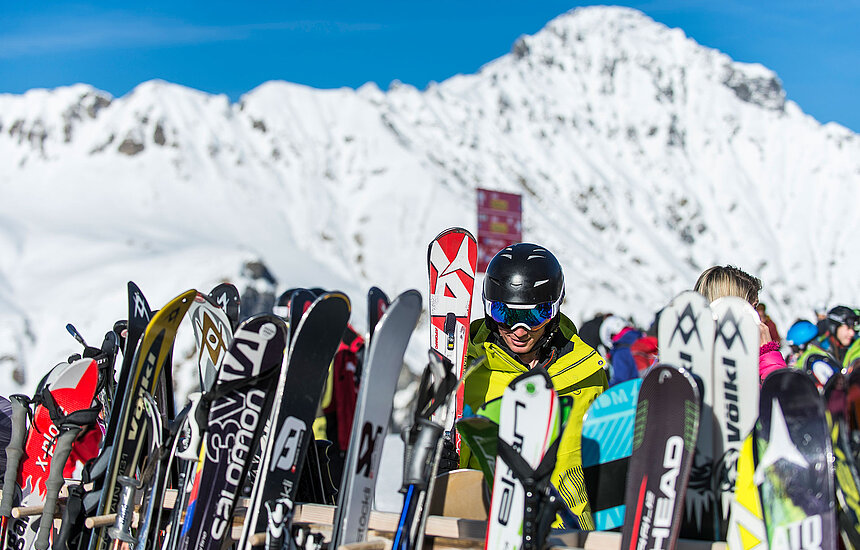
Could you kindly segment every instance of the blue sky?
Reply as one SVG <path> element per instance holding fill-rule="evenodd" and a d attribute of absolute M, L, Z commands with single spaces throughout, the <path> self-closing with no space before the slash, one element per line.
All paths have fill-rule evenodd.
<path fill-rule="evenodd" d="M 401 0 L 383 1 L 274 0 L 266 2 L 209 1 L 205 2 L 73 2 L 0 0 L 0 92 L 20 93 L 34 87 L 49 87 L 85 82 L 120 97 L 142 81 L 159 78 L 214 93 L 226 93 L 232 100 L 267 80 L 280 79 L 321 87 L 357 86 L 372 80 L 384 89 L 395 79 L 423 88 L 429 81 L 441 81 L 457 73 L 472 73 L 482 65 L 506 53 L 519 35 L 536 33 L 552 18 L 581 4 L 577 2 L 505 0 L 490 2 Z M 778 72 L 789 97 L 822 122 L 836 121 L 860 133 L 860 0 L 783 1 L 727 0 L 656 0 L 624 3 L 667 25 L 680 28 L 700 43 L 721 50 L 739 61 L 758 62 Z"/>

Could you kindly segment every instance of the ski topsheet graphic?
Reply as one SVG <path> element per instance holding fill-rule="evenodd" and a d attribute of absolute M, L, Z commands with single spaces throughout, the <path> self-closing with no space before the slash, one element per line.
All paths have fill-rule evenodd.
<path fill-rule="evenodd" d="M 691 470 L 699 418 L 699 397 L 696 384 L 686 370 L 662 364 L 651 369 L 644 379 L 639 393 L 633 440 L 633 449 L 628 470 L 625 504 L 626 508 L 621 546 L 621 550 L 634 550 L 646 548 L 673 548 L 680 532 L 685 487 Z"/>
<path fill-rule="evenodd" d="M 376 327 L 364 365 L 349 446 L 346 457 L 340 495 L 333 525 L 333 547 L 355 542 L 363 542 L 366 538 L 382 449 L 389 423 L 397 381 L 403 364 L 403 356 L 422 309 L 422 299 L 419 292 L 412 290 L 399 295 L 390 305 Z"/>
<path fill-rule="evenodd" d="M 267 522 L 278 520 L 289 523 L 291 515 L 266 515 L 267 507 L 276 512 L 280 507 L 275 506 L 277 501 L 284 500 L 291 506 L 301 474 L 308 448 L 313 439 L 312 427 L 329 367 L 345 330 L 350 312 L 350 302 L 344 294 L 336 292 L 322 294 L 315 300 L 296 326 L 291 327 L 291 343 L 286 367 L 279 382 L 280 391 L 272 408 L 272 423 L 261 454 L 260 465 L 252 491 L 238 549 L 249 549 L 251 535 L 267 532 Z M 279 526 L 273 525 L 274 530 L 279 530 Z"/>
<path fill-rule="evenodd" d="M 622 525 L 625 512 L 624 499 L 629 459 L 632 452 L 634 424 L 637 403 L 642 380 L 637 378 L 611 387 L 598 396 L 589 408 L 583 420 L 582 433 L 582 454 L 583 472 L 589 500 L 597 530 L 615 529 Z"/>
<path fill-rule="evenodd" d="M 97 510 L 98 516 L 113 512 L 119 499 L 118 476 L 133 476 L 140 462 L 147 437 L 145 425 L 142 420 L 143 410 L 142 402 L 144 392 L 154 394 L 159 382 L 160 376 L 170 354 L 178 327 L 197 294 L 196 290 L 190 290 L 175 298 L 154 315 L 147 327 L 134 357 L 132 369 L 122 403 L 116 403 L 111 415 L 117 414 L 117 430 L 112 445 L 104 483 Z M 93 530 L 89 543 L 89 550 L 103 550 L 109 542 L 107 528 L 102 527 Z"/>
<path fill-rule="evenodd" d="M 54 414 L 66 415 L 92 408 L 96 394 L 99 380 L 97 362 L 92 359 L 80 359 L 70 364 L 60 364 L 52 372 L 45 387 L 37 398 L 38 404 L 35 409 L 31 426 L 25 442 L 23 458 L 19 466 L 16 485 L 7 489 L 21 494 L 19 506 L 36 506 L 45 504 L 47 498 L 51 492 L 54 500 L 64 477 L 73 478 L 83 464 L 77 459 L 68 460 L 72 441 L 67 442 L 65 449 L 61 454 L 58 441 L 65 426 L 54 422 L 51 409 L 55 407 Z M 41 516 L 8 519 L 6 549 L 28 550 L 35 542 Z M 41 547 L 47 548 L 47 533 L 43 533 Z M 59 484 L 51 487 L 51 473 Z M 53 464 L 55 454 L 59 463 Z M 94 424 L 95 410 L 92 419 Z"/>
<path fill-rule="evenodd" d="M 469 324 L 477 261 L 477 245 L 474 236 L 463 228 L 451 228 L 440 233 L 430 244 L 428 250 L 428 265 L 430 288 L 430 337 L 431 347 L 449 359 L 454 365 L 458 378 L 462 378 L 469 337 Z M 450 414 L 445 410 L 437 410 L 437 420 L 444 414 L 446 419 L 445 432 L 451 432 L 455 421 L 462 416 L 463 404 L 463 388 L 459 387 L 456 398 L 449 406 L 456 414 Z M 456 445 L 459 450 L 459 437 L 456 437 Z"/>
<path fill-rule="evenodd" d="M 759 490 L 770 550 L 803 548 L 833 550 L 837 549 L 837 537 L 833 471 L 831 467 L 831 441 L 826 421 L 824 408 L 814 382 L 806 373 L 792 369 L 784 369 L 771 373 L 764 381 L 761 391 L 760 415 L 755 431 L 756 438 L 754 451 L 756 466 L 753 479 Z"/>
<path fill-rule="evenodd" d="M 555 511 L 540 503 L 541 489 L 550 489 L 549 478 L 555 464 L 555 454 L 562 429 L 561 409 L 558 396 L 546 371 L 540 368 L 536 368 L 516 378 L 506 389 L 501 400 L 499 431 L 499 443 L 485 545 L 485 549 L 510 548 L 543 548 L 543 539 L 555 517 Z M 518 458 L 525 462 L 525 468 L 519 463 Z M 537 487 L 541 481 L 546 487 Z"/>
<path fill-rule="evenodd" d="M 721 538 L 725 538 L 737 472 L 737 461 L 744 437 L 752 431 L 757 417 L 759 401 L 759 316 L 749 303 L 740 297 L 728 296 L 716 300 L 710 305 L 716 319 L 713 366 L 713 408 L 717 422 L 714 432 L 714 478 L 721 508 L 720 527 Z"/>
<path fill-rule="evenodd" d="M 200 386 L 202 392 L 210 390 L 215 382 L 218 368 L 222 361 L 232 340 L 233 329 L 230 318 L 225 310 L 214 302 L 213 298 L 198 293 L 188 313 L 194 332 L 195 341 L 197 346 L 197 361 Z"/>
<path fill-rule="evenodd" d="M 713 465 L 715 457 L 714 441 L 715 431 L 713 379 L 713 358 L 715 322 L 710 305 L 704 297 L 693 291 L 686 291 L 676 297 L 661 313 L 658 326 L 658 336 L 661 362 L 683 368 L 691 373 L 696 382 L 702 402 L 696 448 L 685 501 L 685 511 L 681 536 L 685 538 L 695 538 L 703 540 L 717 540 L 719 533 L 720 516 L 718 499 L 714 485 Z"/>
<path fill-rule="evenodd" d="M 207 430 L 197 468 L 198 474 L 182 530 L 179 548 L 186 549 L 215 550 L 231 542 L 233 511 L 247 474 L 275 396 L 283 390 L 278 383 L 284 380 L 280 376 L 287 336 L 285 322 L 272 315 L 260 315 L 250 318 L 238 328 L 227 355 L 222 364 L 214 390 L 209 395 L 210 404 Z"/>
<path fill-rule="evenodd" d="M 731 505 L 730 521 L 726 538 L 728 547 L 734 550 L 767 550 L 767 534 L 762 513 L 760 497 L 754 481 L 755 466 L 754 461 L 753 443 L 754 437 L 751 433 L 744 440 L 737 461 L 737 476 L 734 495 Z"/>

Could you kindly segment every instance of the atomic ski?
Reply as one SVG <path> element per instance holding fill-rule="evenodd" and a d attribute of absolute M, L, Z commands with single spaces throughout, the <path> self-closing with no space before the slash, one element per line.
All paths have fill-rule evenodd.
<path fill-rule="evenodd" d="M 754 458 L 756 465 L 754 480 L 759 490 L 770 550 L 779 550 L 799 548 L 815 548 L 823 550 L 835 550 L 838 546 L 837 539 L 831 442 L 822 401 L 812 379 L 807 373 L 792 369 L 782 369 L 769 374 L 761 387 L 760 414 L 755 431 Z"/>

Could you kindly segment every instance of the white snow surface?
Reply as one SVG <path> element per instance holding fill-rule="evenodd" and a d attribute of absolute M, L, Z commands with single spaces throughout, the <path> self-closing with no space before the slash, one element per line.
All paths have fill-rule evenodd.
<path fill-rule="evenodd" d="M 365 292 L 374 283 L 393 296 L 411 287 L 426 293 L 426 246 L 441 229 L 459 225 L 476 232 L 475 195 L 478 187 L 523 193 L 525 238 L 546 245 L 563 263 L 567 284 L 566 313 L 579 323 L 595 312 L 611 310 L 647 325 L 655 312 L 711 265 L 731 263 L 757 274 L 765 284 L 764 300 L 783 331 L 795 317 L 811 317 L 813 304 L 860 303 L 860 262 L 855 248 L 860 228 L 860 138 L 842 126 L 817 122 L 786 97 L 777 75 L 761 65 L 740 63 L 628 8 L 588 7 L 559 16 L 536 35 L 518 38 L 510 53 L 485 65 L 476 75 L 459 75 L 421 91 L 406 85 L 319 90 L 284 82 L 266 82 L 236 102 L 162 81 L 147 81 L 119 99 L 84 84 L 0 97 L 0 380 L 8 381 L 16 364 L 27 370 L 24 388 L 7 381 L 3 393 L 32 389 L 48 368 L 81 348 L 63 330 L 70 321 L 96 346 L 115 320 L 126 317 L 126 281 L 136 281 L 156 309 L 189 287 L 207 291 L 222 280 L 237 281 L 243 261 L 261 259 L 279 280 L 279 287 L 317 286 L 342 289 L 353 298 L 353 325 L 365 330 Z M 422 366 L 428 328 L 423 317 L 407 357 L 414 371 Z M 192 341 L 190 333 L 181 339 L 179 358 Z"/>

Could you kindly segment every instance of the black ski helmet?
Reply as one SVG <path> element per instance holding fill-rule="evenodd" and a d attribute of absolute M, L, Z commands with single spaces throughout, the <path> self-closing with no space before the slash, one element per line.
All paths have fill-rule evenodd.
<path fill-rule="evenodd" d="M 858 321 L 858 317 L 854 310 L 845 306 L 836 306 L 828 312 L 826 317 L 823 321 L 826 331 L 835 336 L 837 330 L 839 326 L 844 325 L 854 328 Z"/>
<path fill-rule="evenodd" d="M 488 301 L 496 301 L 508 304 L 533 305 L 560 300 L 564 294 L 564 277 L 560 264 L 553 254 L 541 246 L 529 243 L 519 243 L 507 247 L 498 252 L 488 264 L 483 285 L 483 300 Z M 559 325 L 559 315 L 556 315 L 550 322 L 544 335 L 536 346 L 540 347 L 545 344 Z M 497 333 L 498 328 L 497 323 L 487 314 L 485 305 L 485 322 L 489 329 Z"/>
<path fill-rule="evenodd" d="M 529 243 L 519 243 L 507 247 L 498 252 L 488 264 L 483 286 L 483 296 L 485 300 L 499 301 L 509 304 L 530 305 L 557 301 L 564 294 L 564 279 L 561 267 L 554 255 L 543 247 Z"/>

